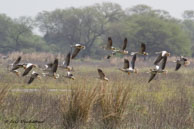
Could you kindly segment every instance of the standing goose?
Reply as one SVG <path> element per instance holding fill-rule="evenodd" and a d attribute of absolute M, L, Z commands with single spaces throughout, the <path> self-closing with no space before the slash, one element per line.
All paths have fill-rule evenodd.
<path fill-rule="evenodd" d="M 154 69 L 150 69 L 151 76 L 150 77 L 148 81 L 148 83 L 152 81 L 158 72 L 159 73 L 165 73 L 165 74 L 169 71 L 165 70 L 164 71 L 166 64 L 167 60 L 167 56 L 162 59 L 163 61 L 162 60 L 161 66 L 156 65 L 156 68 Z"/>
<path fill-rule="evenodd" d="M 37 68 L 37 65 L 30 63 L 26 63 L 28 64 L 24 64 L 25 70 L 22 75 L 22 76 L 26 76 L 32 69 L 33 68 Z"/>
<path fill-rule="evenodd" d="M 65 61 L 64 61 L 62 66 L 58 66 L 61 68 L 67 69 L 68 71 L 72 71 L 73 69 L 74 68 L 70 66 L 71 52 L 69 52 L 66 57 Z"/>
<path fill-rule="evenodd" d="M 98 69 L 99 79 L 107 81 L 109 81 L 109 80 L 105 75 L 101 69 Z"/>
<path fill-rule="evenodd" d="M 182 56 L 181 55 L 179 60 L 178 58 L 175 62 L 176 62 L 176 66 L 175 71 L 178 71 L 182 65 L 187 66 L 190 64 L 190 60 L 189 62 L 188 59 Z"/>
<path fill-rule="evenodd" d="M 129 76 L 131 72 L 132 73 L 137 73 L 137 69 L 135 69 L 136 53 L 134 56 L 133 54 L 133 57 L 131 61 L 131 66 L 130 68 L 129 61 L 126 59 L 124 59 L 124 67 L 119 69 L 122 71 L 128 73 Z"/>
<path fill-rule="evenodd" d="M 80 51 L 81 49 L 85 49 L 85 46 L 84 46 L 80 44 L 75 44 L 73 47 L 75 48 L 71 58 L 74 59 Z"/>
<path fill-rule="evenodd" d="M 148 54 L 146 51 L 146 47 L 145 43 L 141 43 L 141 47 L 139 52 L 132 52 L 131 55 L 138 54 L 147 56 L 145 55 L 149 55 Z"/>
<path fill-rule="evenodd" d="M 39 74 L 34 71 L 33 71 L 29 80 L 27 83 L 30 84 L 34 81 L 35 78 L 39 78 L 40 80 L 40 78 Z"/>
<path fill-rule="evenodd" d="M 154 65 L 158 65 L 161 60 L 165 58 L 167 59 L 168 56 L 170 56 L 170 53 L 166 51 L 162 51 L 160 52 L 156 52 L 156 54 L 159 54 L 157 58 L 154 63 Z"/>
<path fill-rule="evenodd" d="M 59 74 L 56 73 L 58 66 L 58 61 L 57 57 L 54 61 L 54 62 L 51 67 L 50 69 L 49 67 L 48 71 L 47 69 L 48 73 L 43 73 L 42 72 L 43 76 L 47 76 L 52 77 L 55 79 L 59 78 Z"/>

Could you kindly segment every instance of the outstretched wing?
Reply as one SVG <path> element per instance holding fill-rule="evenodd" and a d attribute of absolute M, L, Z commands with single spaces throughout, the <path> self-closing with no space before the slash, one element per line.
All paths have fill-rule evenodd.
<path fill-rule="evenodd" d="M 124 59 L 124 67 L 122 68 L 126 69 L 129 68 L 129 60 L 128 59 Z"/>
<path fill-rule="evenodd" d="M 18 64 L 21 60 L 21 56 L 20 55 L 14 63 L 14 65 Z"/>
<path fill-rule="evenodd" d="M 141 53 L 144 53 L 146 51 L 146 47 L 145 43 L 141 43 L 141 51 L 140 49 Z"/>
<path fill-rule="evenodd" d="M 122 50 L 125 50 L 127 46 L 127 42 L 128 42 L 127 38 L 125 38 L 124 41 L 123 45 Z"/>
<path fill-rule="evenodd" d="M 98 69 L 98 73 L 100 77 L 100 78 L 104 78 L 105 76 L 105 75 L 101 69 Z"/>
<path fill-rule="evenodd" d="M 71 54 L 71 52 L 69 52 L 66 57 L 65 62 L 64 66 L 65 64 L 65 66 L 69 66 L 70 62 Z"/>
<path fill-rule="evenodd" d="M 153 73 L 151 73 L 151 75 L 148 81 L 148 83 L 152 81 L 156 75 L 158 73 L 155 72 Z"/>
<path fill-rule="evenodd" d="M 166 65 L 167 60 L 167 56 L 166 55 L 163 59 L 162 63 L 161 64 L 161 69 L 164 70 Z"/>
<path fill-rule="evenodd" d="M 55 73 L 56 73 L 58 66 L 58 61 L 57 57 L 54 61 L 52 68 L 52 72 Z"/>
<path fill-rule="evenodd" d="M 113 38 L 109 37 L 108 38 L 107 48 L 111 48 L 112 46 L 112 39 Z"/>
<path fill-rule="evenodd" d="M 155 59 L 154 65 L 158 65 L 158 64 L 162 59 L 162 54 L 159 54 L 159 55 L 156 60 Z"/>
<path fill-rule="evenodd" d="M 132 69 L 136 68 L 135 67 L 136 55 L 138 54 L 134 54 L 132 58 L 131 65 L 132 65 Z"/>
<path fill-rule="evenodd" d="M 76 56 L 80 51 L 80 49 L 79 48 L 75 48 L 71 58 L 74 59 Z"/>
<path fill-rule="evenodd" d="M 33 65 L 30 66 L 26 69 L 22 75 L 23 76 L 27 75 L 32 69 L 33 67 Z"/>
<path fill-rule="evenodd" d="M 178 71 L 180 69 L 181 65 L 181 64 L 177 62 L 176 65 L 175 71 Z"/>
<path fill-rule="evenodd" d="M 29 78 L 28 84 L 31 84 L 34 80 L 35 79 L 35 75 L 31 75 L 30 80 Z"/>

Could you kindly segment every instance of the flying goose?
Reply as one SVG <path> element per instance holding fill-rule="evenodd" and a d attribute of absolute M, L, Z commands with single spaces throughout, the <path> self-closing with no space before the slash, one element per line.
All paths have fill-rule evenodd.
<path fill-rule="evenodd" d="M 52 77 L 56 79 L 59 78 L 59 74 L 56 73 L 58 66 L 58 59 L 56 58 L 52 64 L 48 70 L 47 68 L 48 73 L 43 73 L 42 72 L 43 76 L 47 76 Z"/>
<path fill-rule="evenodd" d="M 71 46 L 75 48 L 71 58 L 74 59 L 80 51 L 81 49 L 85 49 L 85 46 L 84 46 L 80 44 L 74 44 L 76 45 Z"/>
<path fill-rule="evenodd" d="M 19 64 L 21 60 L 21 56 L 19 56 L 13 64 L 10 64 L 11 68 L 11 70 L 10 71 L 14 73 L 18 76 L 19 76 L 19 71 L 16 69 L 23 68 L 24 68 L 24 65 L 23 64 Z"/>
<path fill-rule="evenodd" d="M 130 68 L 129 60 L 128 59 L 124 59 L 124 67 L 119 69 L 122 71 L 128 73 L 129 76 L 131 72 L 132 73 L 137 73 L 137 69 L 135 69 L 136 53 L 135 55 L 133 55 L 131 62 L 131 66 Z"/>
<path fill-rule="evenodd" d="M 105 49 L 108 50 L 116 50 L 116 48 L 112 46 L 112 38 L 110 37 L 108 37 L 107 47 L 106 45 Z"/>
<path fill-rule="evenodd" d="M 33 71 L 29 80 L 27 83 L 30 84 L 34 81 L 35 77 L 36 78 L 40 79 L 40 77 L 38 73 L 34 71 Z"/>
<path fill-rule="evenodd" d="M 109 80 L 105 75 L 101 69 L 96 69 L 98 70 L 99 78 L 99 79 L 107 81 L 109 81 Z"/>
<path fill-rule="evenodd" d="M 110 56 L 110 53 L 107 57 L 107 59 L 110 59 L 112 55 L 114 55 L 118 52 L 120 51 L 118 50 L 114 47 L 112 46 L 113 42 L 112 44 L 112 39 L 113 38 L 109 37 L 108 38 L 107 46 L 103 48 L 106 50 L 111 50 L 112 51 Z"/>
<path fill-rule="evenodd" d="M 125 50 L 127 46 L 127 42 L 128 42 L 127 38 L 125 38 L 123 44 L 122 49 L 118 50 L 113 50 L 113 55 L 117 53 L 120 53 L 124 55 L 128 54 L 128 51 Z"/>
<path fill-rule="evenodd" d="M 157 58 L 154 63 L 154 65 L 158 65 L 161 60 L 165 58 L 167 59 L 168 56 L 170 56 L 170 53 L 166 51 L 162 51 L 160 52 L 156 52 L 156 54 L 159 54 Z"/>
<path fill-rule="evenodd" d="M 58 66 L 61 68 L 67 69 L 68 71 L 72 71 L 73 69 L 74 68 L 70 66 L 71 52 L 69 52 L 66 57 L 65 61 L 64 61 L 62 66 Z"/>
<path fill-rule="evenodd" d="M 132 52 L 131 55 L 138 54 L 147 56 L 145 55 L 149 55 L 148 54 L 146 51 L 146 47 L 145 43 L 141 43 L 141 47 L 139 52 Z"/>
<path fill-rule="evenodd" d="M 167 60 L 167 56 L 166 56 L 161 60 L 163 60 L 161 64 L 161 66 L 158 65 L 157 64 L 155 69 L 150 69 L 151 76 L 150 77 L 148 81 L 148 83 L 152 81 L 158 72 L 159 73 L 165 73 L 165 74 L 169 71 L 165 70 L 164 71 L 166 64 Z"/>
<path fill-rule="evenodd" d="M 178 58 L 175 62 L 176 62 L 176 66 L 175 71 L 178 71 L 182 65 L 187 66 L 190 64 L 190 60 L 189 62 L 188 59 L 182 56 L 181 55 L 179 60 Z"/>
<path fill-rule="evenodd" d="M 32 69 L 33 68 L 37 68 L 37 65 L 30 63 L 26 63 L 28 64 L 24 64 L 24 68 L 25 70 L 22 75 L 22 76 L 26 76 Z"/>

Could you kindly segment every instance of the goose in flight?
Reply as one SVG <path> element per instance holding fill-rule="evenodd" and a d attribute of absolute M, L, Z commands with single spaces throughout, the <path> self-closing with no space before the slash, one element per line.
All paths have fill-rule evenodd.
<path fill-rule="evenodd" d="M 128 54 L 128 52 L 129 51 L 125 50 L 127 46 L 128 41 L 127 38 L 125 38 L 123 44 L 122 49 L 118 50 L 113 50 L 112 54 L 113 53 L 114 56 L 116 53 L 120 53 L 124 55 Z"/>
<path fill-rule="evenodd" d="M 109 80 L 105 75 L 101 69 L 96 69 L 98 70 L 99 78 L 99 79 L 107 81 L 109 81 Z"/>
<path fill-rule="evenodd" d="M 116 50 L 116 48 L 111 45 L 113 45 L 112 40 L 112 38 L 110 37 L 108 37 L 108 41 L 106 47 L 103 47 L 107 50 Z"/>
<path fill-rule="evenodd" d="M 129 76 L 131 72 L 132 73 L 137 73 L 137 69 L 135 69 L 136 53 L 135 55 L 133 55 L 131 62 L 131 66 L 130 68 L 129 60 L 128 59 L 124 59 L 124 67 L 122 68 L 120 68 L 118 69 L 124 72 L 128 73 Z"/>
<path fill-rule="evenodd" d="M 46 73 L 42 73 L 44 77 L 45 76 L 53 77 L 55 79 L 59 78 L 59 74 L 56 73 L 58 66 L 58 59 L 56 58 L 52 64 L 52 65 L 49 66 L 49 69 L 48 67 L 46 71 L 49 71 Z"/>
<path fill-rule="evenodd" d="M 22 75 L 22 76 L 26 76 L 33 68 L 37 68 L 38 66 L 34 64 L 30 63 L 26 63 L 28 64 L 24 64 L 24 68 L 25 70 Z"/>
<path fill-rule="evenodd" d="M 167 61 L 167 57 L 170 56 L 170 53 L 166 51 L 162 51 L 160 52 L 156 52 L 156 54 L 159 54 L 157 58 L 154 63 L 154 65 L 158 65 L 161 60 L 165 58 L 166 58 Z"/>
<path fill-rule="evenodd" d="M 181 55 L 179 60 L 178 58 L 175 62 L 176 62 L 176 66 L 175 71 L 178 71 L 182 65 L 187 66 L 190 64 L 190 60 L 189 62 L 188 59 L 182 56 Z"/>
<path fill-rule="evenodd" d="M 144 55 L 145 56 L 149 54 L 146 52 L 146 44 L 145 43 L 141 43 L 141 47 L 139 52 L 132 52 L 131 55 L 137 54 Z"/>
<path fill-rule="evenodd" d="M 111 37 L 108 37 L 108 41 L 106 47 L 103 48 L 106 50 L 111 50 L 112 51 L 110 56 L 110 54 L 105 58 L 110 59 L 112 55 L 114 55 L 118 52 L 120 51 L 118 50 L 114 47 L 113 48 L 112 44 L 113 46 L 112 39 Z"/>
<path fill-rule="evenodd" d="M 76 44 L 70 47 L 74 47 L 75 49 L 74 50 L 71 58 L 74 59 L 80 51 L 81 49 L 85 49 L 85 46 L 84 46 L 80 44 Z"/>
<path fill-rule="evenodd" d="M 167 56 L 166 56 L 162 59 L 161 66 L 157 65 L 156 64 L 156 68 L 152 69 L 150 69 L 151 76 L 150 77 L 148 81 L 148 83 L 152 81 L 158 72 L 159 73 L 163 73 L 167 74 L 168 71 L 166 70 L 165 69 L 166 64 L 167 60 Z"/>
<path fill-rule="evenodd" d="M 31 84 L 36 78 L 41 79 L 38 73 L 34 71 L 33 71 L 29 80 L 29 81 L 26 83 Z"/>
<path fill-rule="evenodd" d="M 24 68 L 24 65 L 23 64 L 19 64 L 21 60 L 21 56 L 19 56 L 14 63 L 10 64 L 11 68 L 11 70 L 10 71 L 14 73 L 15 73 L 18 77 L 20 73 L 19 73 L 18 69 L 20 68 Z"/>
<path fill-rule="evenodd" d="M 74 68 L 70 66 L 71 52 L 69 52 L 66 57 L 64 63 L 63 61 L 63 65 L 58 67 L 63 68 L 69 71 L 72 71 L 73 69 Z"/>

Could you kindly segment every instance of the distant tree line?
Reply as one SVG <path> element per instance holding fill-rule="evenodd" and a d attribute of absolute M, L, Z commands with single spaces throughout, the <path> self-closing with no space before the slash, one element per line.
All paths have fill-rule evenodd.
<path fill-rule="evenodd" d="M 166 10 L 155 10 L 148 6 L 144 5 L 139 5 L 123 10 L 119 4 L 111 3 L 104 3 L 98 4 L 81 8 L 75 8 L 57 9 L 53 11 L 45 11 L 38 13 L 35 19 L 28 17 L 21 17 L 17 19 L 12 19 L 3 14 L 0 14 L 0 53 L 7 53 L 15 51 L 32 52 L 36 51 L 59 52 L 66 54 L 70 49 L 71 44 L 80 43 L 85 44 L 86 49 L 79 54 L 83 57 L 89 56 L 95 58 L 100 58 L 106 53 L 102 48 L 107 42 L 107 37 L 112 36 L 114 47 L 121 47 L 124 39 L 126 36 L 128 39 L 128 43 L 127 50 L 132 51 L 136 51 L 139 49 L 141 42 L 145 42 L 147 45 L 147 50 L 152 56 L 157 51 L 166 50 L 170 52 L 174 55 L 194 56 L 194 11 L 188 10 L 183 13 L 183 19 L 179 19 L 173 18 Z M 34 29 L 39 29 L 43 36 L 35 35 L 33 32 Z"/>

